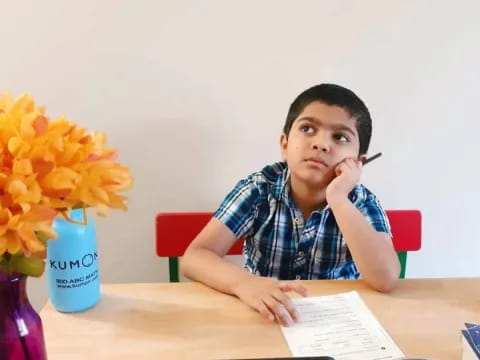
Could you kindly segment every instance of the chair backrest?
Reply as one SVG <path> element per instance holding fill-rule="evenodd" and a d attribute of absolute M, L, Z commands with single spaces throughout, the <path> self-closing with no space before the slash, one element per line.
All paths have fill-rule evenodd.
<path fill-rule="evenodd" d="M 209 221 L 212 218 L 213 212 L 200 212 L 190 213 L 186 212 L 184 213 L 159 213 L 156 217 L 156 251 L 158 256 L 163 257 L 182 256 L 190 243 Z M 228 254 L 234 255 L 238 255 L 242 253 L 243 239 L 239 239 L 230 250 Z"/>
<path fill-rule="evenodd" d="M 190 243 L 209 221 L 214 213 L 210 212 L 197 212 L 191 213 L 186 212 L 182 213 L 159 213 L 156 217 L 156 252 L 159 257 L 170 257 L 170 277 L 171 281 L 178 281 L 178 262 L 172 258 L 182 256 Z M 402 267 L 401 279 L 405 276 L 406 260 L 406 251 L 418 251 L 421 246 L 421 213 L 417 210 L 386 210 L 392 230 L 393 240 L 394 247 L 398 254 Z M 239 239 L 230 250 L 227 254 L 236 255 L 242 254 L 242 247 L 244 239 Z M 172 271 L 177 273 L 172 275 Z"/>
<path fill-rule="evenodd" d="M 391 227 L 393 244 L 396 251 L 417 251 L 421 249 L 422 226 L 421 212 L 417 210 L 387 210 L 386 213 Z"/>

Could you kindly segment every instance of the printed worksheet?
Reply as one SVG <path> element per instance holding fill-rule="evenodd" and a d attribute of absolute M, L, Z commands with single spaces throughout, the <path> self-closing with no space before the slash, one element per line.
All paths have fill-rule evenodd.
<path fill-rule="evenodd" d="M 337 360 L 382 360 L 395 359 L 404 355 L 371 312 L 356 291 L 333 295 L 292 299 L 297 308 L 301 321 L 287 328 L 282 326 L 282 330 L 293 356 L 311 356 L 328 355 L 333 357 Z"/>

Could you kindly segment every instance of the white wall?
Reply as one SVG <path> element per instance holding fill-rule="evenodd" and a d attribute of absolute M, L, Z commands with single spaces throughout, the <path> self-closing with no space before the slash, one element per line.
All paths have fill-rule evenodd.
<path fill-rule="evenodd" d="M 59 0 L 2 2 L 0 73 L 0 88 L 16 95 L 28 90 L 54 116 L 62 114 L 88 128 L 105 131 L 111 145 L 121 149 L 120 159 L 131 168 L 136 180 L 127 214 L 112 212 L 110 218 L 98 220 L 102 278 L 104 282 L 146 282 L 167 280 L 167 262 L 154 256 L 154 215 L 160 211 L 213 210 L 239 178 L 279 159 L 278 138 L 290 103 L 299 92 L 316 83 L 335 82 L 351 88 L 365 100 L 373 115 L 374 131 L 371 152 L 382 151 L 384 156 L 365 168 L 364 183 L 375 191 L 387 209 L 416 208 L 423 211 L 424 227 L 422 251 L 410 255 L 407 276 L 412 277 L 480 276 L 478 214 L 480 172 L 478 166 L 480 51 L 480 3 L 476 1 L 244 1 L 94 1 L 70 2 Z M 46 297 L 45 280 L 41 279 L 30 282 L 30 294 L 38 308 Z"/>

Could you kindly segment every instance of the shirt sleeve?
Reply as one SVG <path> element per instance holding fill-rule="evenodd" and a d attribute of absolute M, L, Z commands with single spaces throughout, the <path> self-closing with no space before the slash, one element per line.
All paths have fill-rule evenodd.
<path fill-rule="evenodd" d="M 237 239 L 248 234 L 253 228 L 253 225 L 257 210 L 257 205 L 259 198 L 259 190 L 255 183 L 252 179 L 243 179 L 245 180 L 240 180 L 233 190 L 229 193 L 215 212 L 213 216 L 223 223 L 233 232 Z"/>
<path fill-rule="evenodd" d="M 367 198 L 359 208 L 362 213 L 367 219 L 371 225 L 376 231 L 388 233 L 391 238 L 392 236 L 391 229 L 388 218 L 386 214 L 375 195 L 369 194 Z"/>

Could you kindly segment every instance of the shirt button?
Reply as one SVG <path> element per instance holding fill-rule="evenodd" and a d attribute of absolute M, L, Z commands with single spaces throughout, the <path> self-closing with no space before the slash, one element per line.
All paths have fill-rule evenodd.
<path fill-rule="evenodd" d="M 296 275 L 295 279 L 296 277 L 296 280 L 300 280 L 301 278 L 301 276 L 300 275 Z"/>
<path fill-rule="evenodd" d="M 294 221 L 297 225 L 300 221 L 299 218 L 294 218 Z"/>

